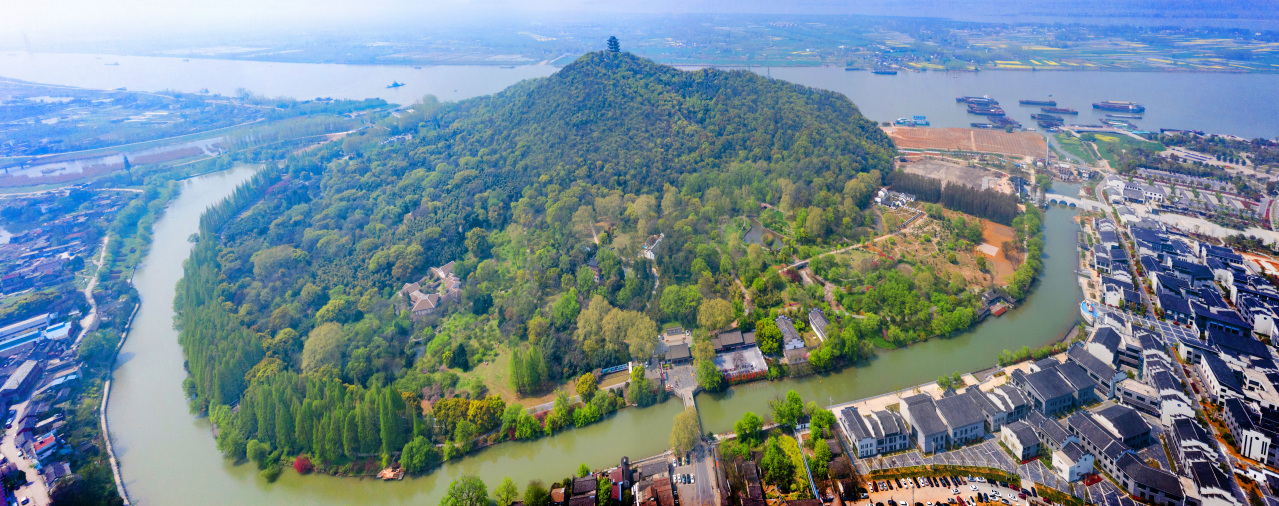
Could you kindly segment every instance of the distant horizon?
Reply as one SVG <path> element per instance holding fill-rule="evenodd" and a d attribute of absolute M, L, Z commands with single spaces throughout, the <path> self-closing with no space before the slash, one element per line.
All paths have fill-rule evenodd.
<path fill-rule="evenodd" d="M 720 15 L 858 16 L 937 19 L 979 23 L 1119 25 L 1234 28 L 1265 31 L 1279 31 L 1279 1 L 1250 2 L 1234 0 L 1209 4 L 1193 0 L 1139 0 L 1120 3 L 1088 0 L 1066 4 L 1045 0 L 1002 0 L 949 2 L 940 0 L 874 0 L 852 3 L 823 0 L 803 0 L 782 4 L 761 0 L 723 1 L 717 0 L 659 1 L 639 3 L 610 3 L 588 0 L 512 2 L 505 0 L 447 1 L 428 5 L 397 0 L 368 1 L 356 8 L 334 0 L 266 5 L 245 0 L 233 0 L 215 5 L 199 2 L 159 2 L 155 0 L 121 0 L 106 3 L 68 0 L 26 4 L 10 0 L 5 9 L 11 14 L 0 20 L 0 49 L 41 51 L 68 45 L 103 42 L 186 45 L 192 39 L 254 37 L 350 31 L 351 36 L 368 36 L 370 31 L 386 33 L 428 31 L 436 27 L 452 29 L 509 24 L 575 22 L 625 25 L 627 16 L 709 16 Z"/>

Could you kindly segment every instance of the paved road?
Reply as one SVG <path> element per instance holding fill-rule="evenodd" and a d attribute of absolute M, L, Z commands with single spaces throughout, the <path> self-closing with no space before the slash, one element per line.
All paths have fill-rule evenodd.
<path fill-rule="evenodd" d="M 43 479 L 28 460 L 20 457 L 15 443 L 16 431 L 10 429 L 4 436 L 3 441 L 0 445 L 0 451 L 7 460 L 14 463 L 26 475 L 27 483 L 15 491 L 15 496 L 31 498 L 31 504 L 38 506 L 44 506 L 50 503 L 47 491 Z M 20 420 L 25 414 L 29 401 L 13 406 L 17 413 L 15 420 Z"/>
<path fill-rule="evenodd" d="M 94 263 L 96 267 L 85 288 L 82 292 L 90 306 L 88 314 L 84 316 L 80 322 L 81 331 L 75 340 L 73 347 L 78 347 L 83 338 L 94 326 L 98 317 L 96 302 L 92 295 L 93 290 L 96 286 L 99 276 L 98 276 L 103 265 L 110 237 L 108 234 L 103 239 L 100 249 L 100 253 L 97 259 Z"/>
<path fill-rule="evenodd" d="M 681 475 L 693 475 L 693 484 L 676 484 L 681 506 L 719 506 L 720 493 L 718 492 L 717 475 L 715 468 L 716 460 L 707 445 L 700 445 L 691 452 L 692 461 L 689 465 L 676 467 L 673 474 L 673 479 Z"/>

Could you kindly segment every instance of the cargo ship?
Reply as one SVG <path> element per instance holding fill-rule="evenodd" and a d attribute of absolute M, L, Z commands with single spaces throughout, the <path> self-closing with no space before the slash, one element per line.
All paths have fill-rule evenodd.
<path fill-rule="evenodd" d="M 1057 102 L 1054 100 L 1019 100 L 1019 105 L 1042 106 L 1056 106 Z"/>
<path fill-rule="evenodd" d="M 1064 124 L 1060 122 L 1047 121 L 1041 120 L 1037 122 L 1038 126 L 1046 130 L 1051 131 L 1055 131 L 1059 127 L 1060 127 Z"/>
<path fill-rule="evenodd" d="M 1114 114 L 1105 114 L 1105 116 L 1110 118 L 1133 119 L 1142 119 L 1142 116 L 1138 115 Z"/>
<path fill-rule="evenodd" d="M 967 112 L 971 114 L 991 116 L 1004 116 L 1005 112 L 1000 106 L 983 106 L 972 104 L 968 104 Z"/>
<path fill-rule="evenodd" d="M 995 117 L 991 117 L 990 120 L 997 128 L 1002 128 L 1011 127 L 1015 129 L 1019 129 L 1022 128 L 1022 124 L 1015 120 L 1002 116 Z"/>
<path fill-rule="evenodd" d="M 1060 114 L 1075 115 L 1079 114 L 1077 110 L 1068 108 L 1048 107 L 1042 107 L 1040 112 L 1047 113 Z"/>
<path fill-rule="evenodd" d="M 1047 114 L 1032 114 L 1030 118 L 1041 121 L 1047 121 L 1051 122 L 1064 123 L 1064 118 Z"/>
<path fill-rule="evenodd" d="M 898 73 L 896 70 L 886 69 L 877 69 L 872 71 L 873 74 L 882 75 L 895 75 Z"/>
<path fill-rule="evenodd" d="M 926 118 L 926 116 L 920 115 L 916 115 L 911 118 L 900 118 L 895 121 L 895 124 L 901 126 L 930 126 L 930 122 Z"/>
<path fill-rule="evenodd" d="M 394 82 L 390 84 L 385 87 L 389 89 L 405 86 L 405 84 L 404 83 L 400 83 L 397 81 L 392 81 Z"/>
<path fill-rule="evenodd" d="M 1136 128 L 1136 125 L 1126 120 L 1104 118 L 1099 121 L 1104 124 L 1108 126 L 1124 129 L 1131 130 Z"/>
<path fill-rule="evenodd" d="M 1104 101 L 1092 104 L 1093 108 L 1106 111 L 1110 111 L 1136 113 L 1140 113 L 1145 111 L 1145 107 L 1133 102 L 1111 101 Z"/>
<path fill-rule="evenodd" d="M 981 129 L 993 129 L 997 127 L 993 124 L 987 123 L 979 123 L 973 122 L 975 123 L 970 123 L 971 127 Z"/>
<path fill-rule="evenodd" d="M 957 97 L 955 101 L 962 103 L 966 103 L 970 105 L 983 105 L 990 106 L 999 105 L 998 101 L 993 99 L 988 96 L 979 97 L 971 96 L 966 96 L 962 97 Z"/>
<path fill-rule="evenodd" d="M 851 67 L 847 67 L 843 70 L 848 71 L 858 71 L 865 70 L 864 68 L 860 67 L 853 67 L 849 66 Z"/>

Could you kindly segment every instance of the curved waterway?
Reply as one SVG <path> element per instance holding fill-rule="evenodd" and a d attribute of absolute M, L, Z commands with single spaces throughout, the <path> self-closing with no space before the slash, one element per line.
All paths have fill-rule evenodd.
<path fill-rule="evenodd" d="M 207 420 L 190 414 L 180 385 L 186 374 L 173 320 L 172 303 L 183 262 L 192 249 L 187 237 L 197 231 L 200 214 L 252 175 L 250 166 L 186 180 L 181 194 L 154 226 L 154 242 L 134 281 L 143 302 L 118 361 L 108 411 L 112 436 L 130 498 L 141 504 L 347 504 L 367 502 L 390 504 L 436 504 L 453 478 L 466 474 L 479 475 L 493 488 L 506 475 L 521 485 L 534 478 L 549 482 L 573 472 L 580 463 L 602 468 L 627 455 L 635 458 L 665 451 L 672 419 L 683 407 L 676 399 L 647 409 L 627 409 L 600 423 L 533 442 L 503 443 L 443 466 L 428 476 L 387 483 L 376 480 L 299 475 L 287 470 L 275 484 L 267 484 L 252 465 L 233 465 L 217 452 Z M 749 384 L 720 395 L 699 395 L 698 402 L 706 429 L 725 432 L 744 411 L 767 412 L 766 402 L 790 389 L 823 404 L 863 398 L 929 381 L 944 373 L 979 370 L 993 365 L 1000 350 L 1041 345 L 1061 337 L 1077 319 L 1080 294 L 1073 274 L 1077 261 L 1075 213 L 1054 208 L 1046 213 L 1046 247 L 1043 278 L 1027 300 L 1018 308 L 953 338 L 938 339 L 899 350 L 882 352 L 868 363 L 836 373 L 792 381 Z"/>

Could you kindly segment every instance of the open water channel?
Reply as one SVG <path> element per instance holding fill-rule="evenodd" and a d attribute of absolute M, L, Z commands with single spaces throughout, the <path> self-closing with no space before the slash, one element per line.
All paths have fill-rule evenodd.
<path fill-rule="evenodd" d="M 532 442 L 504 443 L 448 464 L 428 476 L 396 482 L 299 475 L 287 470 L 277 483 L 267 485 L 252 465 L 232 465 L 216 451 L 207 421 L 190 414 L 180 384 L 185 377 L 182 354 L 173 327 L 172 299 L 201 213 L 252 175 L 252 167 L 240 167 L 226 172 L 201 176 L 186 182 L 180 196 L 154 226 L 154 243 L 135 279 L 143 303 L 120 357 L 108 410 L 112 436 L 131 498 L 142 504 L 345 504 L 362 502 L 436 504 L 452 479 L 465 474 L 481 475 L 492 488 L 505 475 L 522 484 L 531 479 L 551 480 L 572 472 L 580 462 L 601 468 L 626 455 L 634 458 L 658 453 L 666 449 L 671 420 L 682 407 L 677 400 L 644 409 L 627 409 L 598 424 Z M 790 389 L 823 404 L 857 399 L 902 389 L 956 371 L 972 371 L 993 366 L 1000 350 L 1045 344 L 1063 336 L 1078 319 L 1077 238 L 1074 212 L 1055 208 L 1046 213 L 1044 273 L 1023 305 L 959 335 L 882 353 L 861 366 L 791 381 L 747 384 L 720 395 L 699 395 L 698 402 L 705 429 L 725 432 L 744 411 L 767 412 L 766 402 Z M 549 74 L 554 68 L 433 67 L 422 69 L 336 65 L 276 64 L 191 59 L 8 54 L 0 56 L 0 73 L 29 81 L 102 88 L 127 87 L 140 90 L 208 88 L 228 93 L 241 86 L 267 95 L 358 97 L 379 96 L 404 104 L 428 92 L 453 100 L 493 92 L 524 78 Z M 848 93 L 869 117 L 882 120 L 908 114 L 937 114 L 920 108 L 933 102 L 951 107 L 956 91 L 949 83 L 962 81 L 940 73 L 899 76 L 901 84 L 910 79 L 933 79 L 932 84 L 893 85 L 884 76 L 830 69 L 770 69 L 772 76 Z M 1278 119 L 1256 125 L 1239 116 L 1226 130 L 1252 136 L 1246 131 L 1279 131 Z M 1027 80 L 1017 95 L 1039 96 L 1031 73 L 1004 73 L 1004 78 Z M 378 82 L 406 81 L 413 89 L 384 90 Z M 1000 80 L 985 72 L 970 76 L 994 86 Z M 1256 76 L 1272 79 L 1247 86 L 1274 88 L 1275 76 Z M 415 71 L 432 78 L 416 85 L 409 76 Z M 1255 76 L 1202 76 L 1202 80 L 1250 78 Z M 1167 74 L 1149 74 L 1149 80 L 1167 80 Z M 103 65 L 104 59 L 121 62 L 120 67 Z M 990 89 L 958 92 L 962 94 L 990 93 Z M 1072 79 L 1074 74 L 1060 73 L 1055 79 Z"/>

